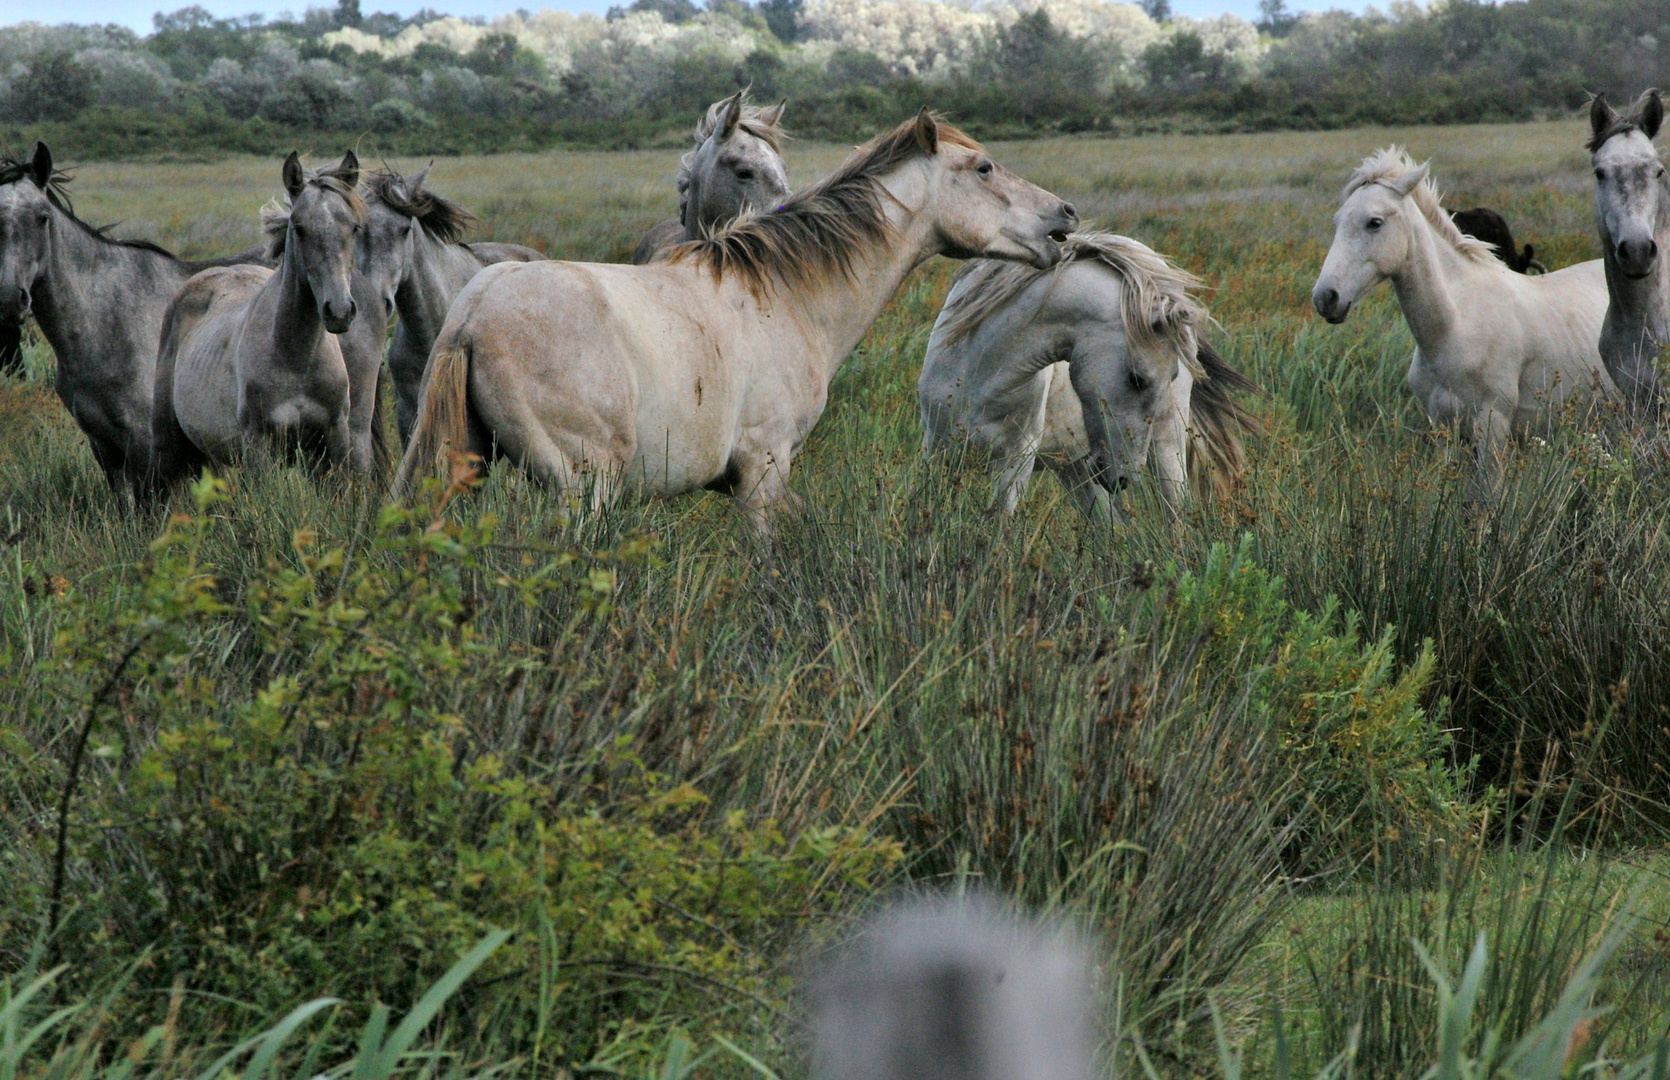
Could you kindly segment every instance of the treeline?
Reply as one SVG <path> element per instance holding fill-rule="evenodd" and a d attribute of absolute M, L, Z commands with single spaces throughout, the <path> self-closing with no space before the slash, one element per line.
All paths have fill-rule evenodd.
<path fill-rule="evenodd" d="M 0 135 L 16 145 L 44 136 L 86 158 L 188 151 L 272 152 L 335 133 L 372 136 L 383 152 L 462 152 L 578 145 L 629 146 L 676 139 L 705 104 L 748 84 L 759 98 L 790 97 L 792 127 L 803 136 L 851 141 L 927 103 L 986 137 L 1082 131 L 1227 130 L 1526 119 L 1575 109 L 1596 89 L 1621 97 L 1670 81 L 1670 7 L 1661 0 L 1456 0 L 1427 9 L 1396 1 L 1389 12 L 1291 15 L 1282 0 L 1265 0 L 1256 27 L 1233 16 L 1201 21 L 1170 17 L 1166 0 L 1136 5 L 1098 0 L 991 0 L 973 9 L 932 0 L 747 0 L 637 0 L 602 17 L 547 11 L 476 22 L 425 11 L 412 18 L 360 12 L 358 0 L 340 0 L 334 9 L 310 9 L 298 20 L 216 19 L 197 6 L 154 18 L 154 32 L 142 37 L 122 27 L 20 24 L 0 29 Z"/>

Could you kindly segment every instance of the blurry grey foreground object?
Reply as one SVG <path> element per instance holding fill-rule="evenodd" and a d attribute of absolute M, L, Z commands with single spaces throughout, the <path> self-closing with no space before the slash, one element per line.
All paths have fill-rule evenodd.
<path fill-rule="evenodd" d="M 815 1080 L 1093 1080 L 1095 996 L 1092 958 L 1082 941 L 1067 929 L 1013 917 L 986 899 L 913 901 L 872 919 L 813 982 L 815 1044 L 812 1070 Z"/>

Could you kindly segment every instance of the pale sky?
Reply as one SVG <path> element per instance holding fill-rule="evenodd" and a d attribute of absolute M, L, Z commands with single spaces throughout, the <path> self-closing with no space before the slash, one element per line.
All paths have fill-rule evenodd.
<path fill-rule="evenodd" d="M 25 20 L 53 23 L 122 23 L 144 34 L 150 31 L 153 12 L 189 6 L 189 0 L 55 0 L 0 0 L 0 26 Z M 461 16 L 480 15 L 490 17 L 522 8 L 604 12 L 613 0 L 428 0 L 360 0 L 363 12 L 389 11 L 407 15 L 423 7 Z M 309 5 L 309 0 L 279 0 L 274 5 L 255 0 L 196 0 L 205 8 L 220 18 L 257 12 L 273 16 L 289 8 L 298 14 Z M 1253 21 L 1257 18 L 1257 0 L 1171 0 L 1174 13 L 1198 17 L 1233 12 Z M 1308 3 L 1303 0 L 1287 0 L 1290 10 L 1327 7 L 1361 11 L 1368 0 L 1329 0 L 1325 3 Z M 334 6 L 334 0 L 311 0 L 313 6 Z"/>

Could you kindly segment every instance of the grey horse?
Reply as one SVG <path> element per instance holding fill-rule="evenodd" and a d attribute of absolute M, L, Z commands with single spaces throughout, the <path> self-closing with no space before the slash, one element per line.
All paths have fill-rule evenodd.
<path fill-rule="evenodd" d="M 365 356 L 352 363 L 345 338 L 360 312 L 354 286 L 356 249 L 365 223 L 365 207 L 356 191 L 360 164 L 350 151 L 339 165 L 308 174 L 293 152 L 281 169 L 288 204 L 268 207 L 262 218 L 279 268 L 237 267 L 207 270 L 188 281 L 167 313 L 159 346 L 154 411 L 157 480 L 166 485 L 205 464 L 300 455 L 313 463 L 370 473 L 376 465 L 377 367 L 366 370 Z M 371 310 L 364 321 L 377 322 L 381 312 Z"/>
<path fill-rule="evenodd" d="M 147 241 L 114 239 L 76 217 L 66 194 L 68 176 L 54 169 L 51 151 L 38 142 L 29 161 L 0 157 L 0 328 L 17 328 L 32 314 L 57 358 L 55 390 L 88 440 L 97 462 L 114 490 L 127 488 L 143 499 L 152 455 L 152 389 L 159 334 L 169 305 L 187 279 L 206 268 L 264 261 L 263 248 L 255 248 L 227 259 L 188 262 Z M 17 338 L 15 329 L 4 334 L 8 342 Z"/>
<path fill-rule="evenodd" d="M 811 1075 L 818 1080 L 1093 1080 L 1095 1069 L 1096 997 L 1090 951 L 1068 930 L 1009 917 L 990 901 L 979 899 L 916 901 L 875 918 L 815 980 L 812 988 L 815 1040 Z"/>
<path fill-rule="evenodd" d="M 746 88 L 710 106 L 694 130 L 695 147 L 682 156 L 677 174 L 680 216 L 653 226 L 634 250 L 633 264 L 645 265 L 679 243 L 698 238 L 732 221 L 745 210 L 768 211 L 780 205 L 790 193 L 786 167 L 781 155 L 781 142 L 786 136 L 780 124 L 786 101 L 765 109 L 748 104 Z"/>
<path fill-rule="evenodd" d="M 1652 141 L 1663 123 L 1664 107 L 1658 90 L 1648 90 L 1637 103 L 1630 117 L 1619 116 L 1599 94 L 1592 102 L 1590 116 L 1592 137 L 1587 145 L 1593 156 L 1596 220 L 1602 244 L 1609 303 L 1601 333 L 1600 352 L 1610 376 L 1634 407 L 1656 412 L 1664 408 L 1663 391 L 1653 365 L 1660 350 L 1670 342 L 1670 274 L 1666 270 L 1661 248 L 1670 243 L 1670 185 L 1662 159 Z"/>
<path fill-rule="evenodd" d="M 397 312 L 400 318 L 386 357 L 396 396 L 397 420 L 402 444 L 407 439 L 414 420 L 430 351 L 458 291 L 485 266 L 504 261 L 538 261 L 545 257 L 533 248 L 503 243 L 461 244 L 458 237 L 477 219 L 468 210 L 424 188 L 429 168 L 409 178 L 387 169 L 369 175 L 360 190 L 367 209 L 367 222 L 359 247 L 359 266 L 388 311 Z"/>

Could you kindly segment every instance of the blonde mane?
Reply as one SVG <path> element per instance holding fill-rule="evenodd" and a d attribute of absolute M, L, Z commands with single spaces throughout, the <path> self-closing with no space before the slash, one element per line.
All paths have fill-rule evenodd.
<path fill-rule="evenodd" d="M 1461 233 L 1441 204 L 1441 196 L 1433 179 L 1429 174 L 1407 195 L 1415 204 L 1434 231 L 1460 253 L 1477 263 L 1500 262 L 1492 245 Z M 1385 185 L 1419 167 L 1402 147 L 1390 146 L 1367 156 L 1349 179 L 1342 195 L 1342 201 L 1367 185 L 1379 183 Z"/>
<path fill-rule="evenodd" d="M 292 205 L 292 199 L 288 195 L 281 201 L 274 197 L 260 211 L 261 228 L 268 239 L 268 258 L 277 259 L 284 253 Z M 340 196 L 358 220 L 365 222 L 366 210 L 363 201 L 355 188 L 342 180 L 337 174 L 339 166 L 333 165 L 306 173 L 305 185 L 318 187 Z"/>
<path fill-rule="evenodd" d="M 946 346 L 967 338 L 990 317 L 1041 277 L 1058 275 L 1074 262 L 1095 261 L 1109 268 L 1120 279 L 1125 332 L 1134 350 L 1144 357 L 1171 351 L 1197 379 L 1204 375 L 1196 355 L 1195 332 L 1210 323 L 1209 310 L 1192 294 L 1203 282 L 1136 240 L 1107 232 L 1083 231 L 1072 233 L 1062 245 L 1062 258 L 1052 269 L 1040 270 L 1021 263 L 992 260 L 971 260 L 956 277 L 960 288 L 944 308 L 942 330 Z"/>
<path fill-rule="evenodd" d="M 888 240 L 892 231 L 885 212 L 891 200 L 881 178 L 924 152 L 916 136 L 915 118 L 859 147 L 832 175 L 791 196 L 780 208 L 764 213 L 747 212 L 708 236 L 677 245 L 668 253 L 669 262 L 693 261 L 708 268 L 716 279 L 732 274 L 741 279 L 755 295 L 763 295 L 778 286 L 801 287 L 837 276 L 849 279 L 854 275 L 854 260 L 865 247 Z M 938 121 L 938 139 L 942 143 L 980 150 L 978 142 L 950 124 Z"/>
<path fill-rule="evenodd" d="M 1191 481 L 1196 490 L 1225 498 L 1240 482 L 1246 469 L 1240 433 L 1260 431 L 1260 424 L 1235 399 L 1234 394 L 1257 390 L 1253 383 L 1231 366 L 1203 337 L 1212 320 L 1208 309 L 1193 293 L 1204 283 L 1136 240 L 1106 232 L 1082 231 L 1071 234 L 1062 246 L 1062 260 L 1049 270 L 1038 270 L 1023 264 L 990 260 L 970 261 L 958 275 L 956 288 L 942 313 L 941 331 L 945 347 L 966 339 L 984 322 L 1040 278 L 1056 276 L 1075 262 L 1094 261 L 1112 270 L 1120 282 L 1124 330 L 1134 352 L 1149 359 L 1172 353 L 1195 379 L 1191 402 L 1190 441 L 1196 451 L 1188 456 Z"/>

